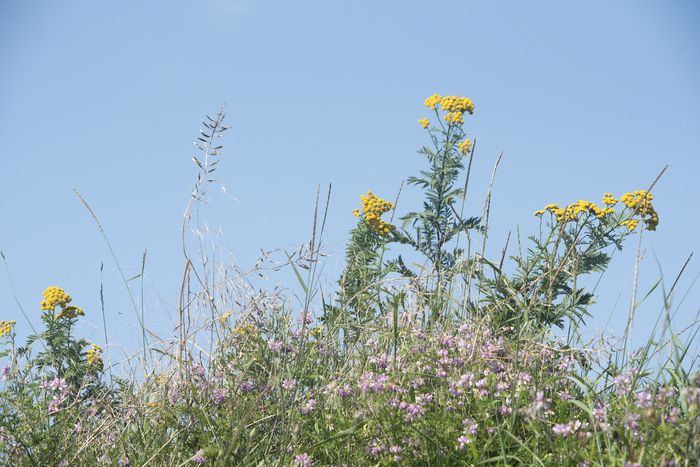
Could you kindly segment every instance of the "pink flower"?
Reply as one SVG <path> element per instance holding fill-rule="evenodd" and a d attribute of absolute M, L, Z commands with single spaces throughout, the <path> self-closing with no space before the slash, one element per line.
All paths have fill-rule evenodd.
<path fill-rule="evenodd" d="M 220 404 L 225 401 L 226 397 L 226 390 L 223 388 L 218 388 L 214 390 L 213 395 L 214 400 L 216 404 Z"/>
<path fill-rule="evenodd" d="M 649 391 L 645 390 L 635 394 L 635 399 L 638 406 L 642 408 L 651 408 L 653 405 L 653 396 Z"/>
<path fill-rule="evenodd" d="M 206 457 L 204 451 L 204 450 L 199 449 L 191 459 L 191 461 L 197 464 L 202 464 L 206 462 Z"/>
<path fill-rule="evenodd" d="M 284 379 L 282 382 L 282 386 L 285 390 L 289 390 L 293 389 L 296 385 L 297 381 L 293 378 L 289 379 Z"/>
<path fill-rule="evenodd" d="M 315 399 L 309 399 L 305 405 L 301 410 L 302 414 L 307 415 L 313 411 L 316 405 L 316 403 Z"/>
<path fill-rule="evenodd" d="M 297 465 L 305 467 L 309 467 L 313 465 L 313 463 L 311 458 L 307 453 L 303 453 L 296 456 L 295 455 L 294 461 Z"/>
<path fill-rule="evenodd" d="M 468 437 L 464 435 L 461 435 L 457 440 L 459 444 L 459 448 L 460 450 L 464 450 L 465 449 L 467 444 L 471 443 L 471 439 Z"/>
<path fill-rule="evenodd" d="M 245 392 L 249 392 L 253 390 L 255 388 L 255 384 L 253 382 L 244 380 L 240 383 L 239 387 L 241 391 Z"/>
<path fill-rule="evenodd" d="M 572 427 L 568 424 L 555 424 L 553 428 L 553 432 L 558 435 L 564 437 L 566 437 L 570 435 L 572 431 Z"/>
<path fill-rule="evenodd" d="M 60 409 L 60 405 L 63 401 L 64 400 L 55 397 L 49 401 L 48 406 L 48 412 L 49 414 L 53 414 L 59 411 Z"/>

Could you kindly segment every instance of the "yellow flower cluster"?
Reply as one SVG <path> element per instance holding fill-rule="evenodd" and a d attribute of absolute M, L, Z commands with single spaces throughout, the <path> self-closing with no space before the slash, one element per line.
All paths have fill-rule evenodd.
<path fill-rule="evenodd" d="M 71 297 L 61 288 L 53 286 L 49 286 L 41 295 L 45 298 L 41 303 L 42 310 L 49 311 L 54 311 L 57 306 L 64 307 L 71 301 Z"/>
<path fill-rule="evenodd" d="M 626 226 L 631 231 L 635 230 L 639 222 L 639 220 L 635 219 L 629 219 L 624 221 L 623 222 L 622 220 L 621 225 Z"/>
<path fill-rule="evenodd" d="M 102 363 L 101 353 L 102 349 L 97 344 L 92 344 L 91 348 L 87 350 L 86 354 L 87 360 L 88 365 L 101 365 Z"/>
<path fill-rule="evenodd" d="M 225 325 L 227 323 L 228 319 L 232 314 L 232 312 L 231 310 L 227 310 L 224 314 L 219 317 L 219 321 L 221 325 Z"/>
<path fill-rule="evenodd" d="M 353 214 L 357 217 L 364 215 L 364 219 L 375 231 L 381 235 L 386 235 L 391 231 L 395 229 L 395 226 L 382 220 L 381 215 L 396 207 L 392 203 L 376 196 L 369 190 L 366 196 L 364 194 L 360 196 L 362 203 L 362 214 L 359 209 L 354 209 Z"/>
<path fill-rule="evenodd" d="M 81 307 L 73 306 L 66 306 L 62 311 L 55 315 L 55 319 L 63 318 L 72 319 L 78 316 L 84 316 L 84 312 Z"/>
<path fill-rule="evenodd" d="M 602 200 L 604 205 L 609 206 L 615 206 L 618 202 L 618 201 L 613 195 L 609 193 L 604 193 Z"/>
<path fill-rule="evenodd" d="M 426 118 L 421 118 L 423 119 L 419 119 L 418 122 L 424 129 L 428 128 L 428 127 L 430 123 L 428 119 Z"/>
<path fill-rule="evenodd" d="M 653 199 L 653 195 L 646 190 L 639 190 L 632 192 L 623 194 L 620 199 L 621 202 L 631 209 L 642 218 L 646 225 L 648 230 L 655 230 L 659 222 L 659 217 L 651 202 Z M 633 230 L 631 226 L 629 230 Z"/>
<path fill-rule="evenodd" d="M 556 216 L 558 222 L 565 222 L 576 221 L 581 213 L 591 213 L 602 219 L 615 212 L 613 207 L 619 202 L 611 193 L 605 193 L 601 199 L 605 207 L 600 207 L 590 201 L 580 200 L 563 208 L 555 204 L 550 204 L 546 206 L 541 210 L 535 211 L 534 215 L 541 216 L 546 212 L 550 212 Z M 648 230 L 655 230 L 659 222 L 659 218 L 657 213 L 652 205 L 653 196 L 646 190 L 640 190 L 623 194 L 619 200 L 641 218 L 637 219 L 630 218 L 620 222 L 620 225 L 627 227 L 630 231 L 635 230 L 641 219 L 645 224 Z"/>
<path fill-rule="evenodd" d="M 446 122 L 461 125 L 464 123 L 463 118 L 463 113 L 461 112 L 448 112 L 445 116 L 444 118 Z"/>
<path fill-rule="evenodd" d="M 470 99 L 465 97 L 451 96 L 446 96 L 441 99 L 441 106 L 442 110 L 449 112 L 457 112 L 462 113 L 466 112 L 472 114 L 474 110 L 474 103 Z"/>
<path fill-rule="evenodd" d="M 253 335 L 257 332 L 255 326 L 251 323 L 244 323 L 246 324 L 241 324 L 235 327 L 233 331 L 234 335 L 244 337 L 249 335 Z"/>
<path fill-rule="evenodd" d="M 160 373 L 158 374 L 153 374 L 148 376 L 148 379 L 152 381 L 156 386 L 163 386 L 167 384 L 170 380 L 171 376 L 164 373 Z"/>
<path fill-rule="evenodd" d="M 16 324 L 16 320 L 3 321 L 5 320 L 0 320 L 0 337 L 10 334 L 12 330 L 12 327 Z"/>
<path fill-rule="evenodd" d="M 459 125 L 463 125 L 463 114 L 466 113 L 472 114 L 474 110 L 474 104 L 469 98 L 456 96 L 447 96 L 443 97 L 438 94 L 434 94 L 424 100 L 424 104 L 431 110 L 436 110 L 438 104 L 440 105 L 442 110 L 447 112 L 444 118 L 446 122 Z M 427 121 L 427 119 L 423 119 L 418 122 L 422 124 L 423 121 Z M 424 127 L 427 127 L 427 123 Z"/>
<path fill-rule="evenodd" d="M 654 210 L 651 204 L 653 198 L 652 194 L 645 190 L 640 190 L 633 192 L 622 194 L 620 201 L 630 208 L 644 215 L 650 214 Z"/>
<path fill-rule="evenodd" d="M 435 93 L 429 97 L 424 101 L 425 106 L 432 110 L 435 110 L 437 105 L 441 102 L 442 98 L 439 94 Z"/>
<path fill-rule="evenodd" d="M 469 153 L 471 151 L 472 143 L 469 139 L 466 139 L 460 143 L 459 144 L 459 150 L 465 155 Z"/>
<path fill-rule="evenodd" d="M 535 216 L 542 216 L 546 211 L 550 212 L 556 216 L 558 222 L 569 222 L 578 220 L 580 213 L 589 213 L 594 214 L 597 218 L 602 219 L 615 211 L 612 207 L 601 208 L 592 202 L 584 200 L 579 200 L 565 207 L 560 207 L 556 204 L 550 204 L 539 210 L 534 213 Z"/>

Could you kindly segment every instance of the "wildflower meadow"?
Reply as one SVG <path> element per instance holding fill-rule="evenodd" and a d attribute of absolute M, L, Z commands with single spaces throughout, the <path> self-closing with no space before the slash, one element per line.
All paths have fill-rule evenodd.
<path fill-rule="evenodd" d="M 417 175 L 405 174 L 406 186 L 423 194 L 420 206 L 403 205 L 400 193 L 357 192 L 356 226 L 348 234 L 343 272 L 332 284 L 321 281 L 322 239 L 329 206 L 319 194 L 310 243 L 283 264 L 296 284 L 269 290 L 254 286 L 234 264 L 210 261 L 198 209 L 208 198 L 226 138 L 238 137 L 227 128 L 224 110 L 203 120 L 194 160 L 195 180 L 181 226 L 183 268 L 173 335 L 156 338 L 138 313 L 141 349 L 130 362 L 111 362 L 109 350 L 77 334 L 76 324 L 90 316 L 99 322 L 100 310 L 80 308 L 80 298 L 56 284 L 47 284 L 26 322 L 7 315 L 1 323 L 0 463 L 21 466 L 261 465 L 310 466 L 414 465 L 419 466 L 468 465 L 684 466 L 700 464 L 700 376 L 693 350 L 700 328 L 697 321 L 682 331 L 672 330 L 672 289 L 659 289 L 666 305 L 644 347 L 630 349 L 627 333 L 614 340 L 584 339 L 579 331 L 587 322 L 596 296 L 596 282 L 618 251 L 663 228 L 663 214 L 654 209 L 654 180 L 640 180 L 638 190 L 624 193 L 613 186 L 597 200 L 563 200 L 533 209 L 540 226 L 536 232 L 519 232 L 517 254 L 487 257 L 491 189 L 481 201 L 466 197 L 478 148 L 466 128 L 470 119 L 479 117 L 474 102 L 467 97 L 432 94 L 412 131 L 424 131 L 425 145 L 417 151 L 423 167 Z M 27 327 L 28 339 L 17 339 L 17 327 Z M 137 296 L 134 283 L 124 280 L 124 288 Z"/>

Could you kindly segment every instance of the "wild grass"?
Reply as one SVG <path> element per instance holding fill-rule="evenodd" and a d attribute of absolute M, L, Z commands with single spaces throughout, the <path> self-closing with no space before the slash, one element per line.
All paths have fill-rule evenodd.
<path fill-rule="evenodd" d="M 664 306 L 644 347 L 629 351 L 629 331 L 638 302 L 636 287 L 630 304 L 627 331 L 618 339 L 581 337 L 595 297 L 596 280 L 606 269 L 614 252 L 636 235 L 639 252 L 643 233 L 653 231 L 660 222 L 652 204 L 651 187 L 616 198 L 606 193 L 601 205 L 581 200 L 566 206 L 550 205 L 541 210 L 541 230 L 523 240 L 519 230 L 496 258 L 486 258 L 491 189 L 500 158 L 496 161 L 484 206 L 473 207 L 466 196 L 476 144 L 466 137 L 463 119 L 475 109 L 469 98 L 433 96 L 425 101 L 436 121 L 420 120 L 431 143 L 420 150 L 427 168 L 407 181 L 426 195 L 422 206 L 401 216 L 402 225 L 393 225 L 399 199 L 388 202 L 371 193 L 364 195 L 346 250 L 346 268 L 335 285 L 322 283 L 322 241 L 329 207 L 330 187 L 323 204 L 319 192 L 309 245 L 273 266 L 290 269 L 303 293 L 295 298 L 288 289 L 261 290 L 249 278 L 266 267 L 263 259 L 249 272 L 217 259 L 217 250 L 208 246 L 206 225 L 199 215 L 221 154 L 219 139 L 226 129 L 223 111 L 204 121 L 197 143 L 197 175 L 181 226 L 183 266 L 173 337 L 163 337 L 146 328 L 143 305 L 122 273 L 141 332 L 140 363 L 143 379 L 104 359 L 110 353 L 74 334 L 75 325 L 84 315 L 62 288 L 50 287 L 45 293 L 39 329 L 30 315 L 26 317 L 34 332 L 24 344 L 17 343 L 14 321 L 0 323 L 3 367 L 0 397 L 0 461 L 7 465 L 531 465 L 697 465 L 700 461 L 700 378 L 697 371 L 698 316 L 685 330 L 673 331 L 674 316 L 685 308 L 673 304 L 687 261 L 669 288 L 658 280 Z M 80 197 L 109 245 L 109 241 L 90 205 Z M 510 242 L 517 243 L 517 254 L 507 255 Z M 479 210 L 480 215 L 467 216 L 464 210 Z"/>

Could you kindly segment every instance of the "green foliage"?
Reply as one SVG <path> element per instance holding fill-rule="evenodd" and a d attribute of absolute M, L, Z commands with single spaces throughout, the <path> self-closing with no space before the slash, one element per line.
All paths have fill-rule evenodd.
<path fill-rule="evenodd" d="M 376 306 L 380 301 L 380 282 L 389 270 L 382 265 L 382 249 L 386 240 L 362 220 L 351 232 L 350 239 L 346 248 L 346 267 L 339 281 L 340 290 L 338 307 L 331 311 L 348 310 L 343 324 L 350 340 L 354 340 L 357 330 L 376 318 L 377 313 Z"/>
<path fill-rule="evenodd" d="M 464 201 L 466 187 L 462 188 L 455 186 L 464 168 L 463 162 L 464 156 L 457 148 L 459 142 L 465 138 L 465 134 L 461 126 L 450 125 L 437 129 L 433 129 L 430 134 L 434 148 L 424 147 L 418 152 L 427 158 L 428 170 L 422 170 L 419 176 L 408 177 L 408 184 L 421 188 L 424 193 L 423 210 L 410 212 L 401 218 L 411 230 L 403 229 L 397 235 L 395 241 L 410 245 L 427 259 L 437 277 L 436 284 L 438 289 L 445 289 L 452 277 L 457 260 L 464 254 L 464 250 L 455 246 L 450 250 L 448 246 L 458 235 L 479 228 L 479 217 L 462 218 L 458 211 L 458 204 Z M 473 153 L 469 152 L 470 164 Z"/>
<path fill-rule="evenodd" d="M 588 307 L 594 303 L 594 294 L 585 289 L 583 279 L 588 275 L 605 271 L 611 259 L 610 247 L 621 250 L 625 239 L 631 232 L 620 223 L 625 213 L 620 213 L 600 219 L 592 214 L 585 215 L 574 222 L 553 222 L 545 227 L 545 236 L 530 236 L 531 245 L 524 256 L 511 256 L 515 271 L 510 275 L 491 262 L 483 261 L 485 267 L 476 271 L 478 287 L 484 298 L 484 305 L 479 312 L 490 316 L 496 326 L 515 326 L 519 328 L 524 325 L 545 328 L 556 326 L 563 329 L 567 323 L 582 325 L 589 314 Z"/>

